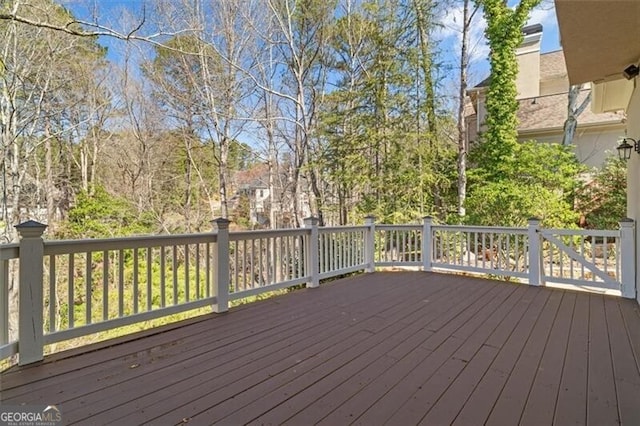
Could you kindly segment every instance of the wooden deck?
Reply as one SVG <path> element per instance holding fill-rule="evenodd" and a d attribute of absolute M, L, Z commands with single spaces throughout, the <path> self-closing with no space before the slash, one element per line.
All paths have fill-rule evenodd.
<path fill-rule="evenodd" d="M 611 297 L 424 272 L 393 272 L 362 275 L 233 309 L 223 315 L 211 315 L 114 341 L 50 356 L 42 364 L 3 372 L 0 384 L 1 401 L 5 404 L 58 404 L 66 423 L 132 425 L 137 424 L 235 424 L 412 425 L 552 425 L 640 425 L 640 310 L 634 301 Z"/>

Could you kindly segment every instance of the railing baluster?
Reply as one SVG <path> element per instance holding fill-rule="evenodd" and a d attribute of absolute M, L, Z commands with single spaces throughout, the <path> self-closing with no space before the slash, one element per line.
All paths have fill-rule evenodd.
<path fill-rule="evenodd" d="M 118 312 L 118 316 L 121 317 L 124 315 L 124 250 L 120 249 L 118 253 Z"/>
<path fill-rule="evenodd" d="M 346 264 L 346 253 L 345 249 L 346 241 L 346 236 L 344 235 L 340 235 L 339 238 L 340 245 L 339 256 L 339 261 L 340 263 L 339 268 L 341 269 L 345 268 Z"/>
<path fill-rule="evenodd" d="M 49 334 L 57 330 L 56 322 L 56 309 L 57 303 L 56 280 L 56 256 L 52 254 L 49 258 Z M 8 313 L 8 307 L 3 304 L 1 305 L 2 309 L 7 309 L 7 315 Z M 4 261 L 1 261 L 5 267 L 8 266 Z M 2 341 L 2 337 L 0 337 L 0 343 L 7 343 Z M 0 298 L 1 301 L 4 298 Z M 0 335 L 2 332 L 0 329 Z M 0 279 L 3 278 L 1 275 Z M 7 324 L 8 326 L 8 319 Z"/>
<path fill-rule="evenodd" d="M 606 275 L 608 272 L 608 265 L 609 261 L 608 252 L 608 237 L 604 236 L 606 237 L 603 237 L 603 269 Z"/>
<path fill-rule="evenodd" d="M 506 241 L 506 247 L 505 262 L 505 266 L 507 270 L 516 270 L 514 269 L 511 268 L 510 260 L 512 258 L 510 257 L 511 249 L 511 243 L 510 238 L 507 234 Z"/>
<path fill-rule="evenodd" d="M 269 285 L 273 284 L 273 281 L 271 275 L 271 268 L 273 264 L 273 260 L 271 256 L 272 238 L 267 238 L 266 240 L 265 238 L 266 252 L 265 260 L 266 278 L 266 284 Z"/>
<path fill-rule="evenodd" d="M 485 242 L 486 237 L 485 233 L 481 231 L 481 252 L 482 268 L 486 270 L 486 240 Z"/>
<path fill-rule="evenodd" d="M 303 267 L 303 263 L 302 259 L 300 255 L 303 245 L 303 243 L 302 236 L 298 236 L 297 239 L 297 246 L 296 244 L 297 250 L 296 250 L 298 262 L 297 260 L 298 268 L 298 274 L 296 278 L 300 278 L 304 276 L 307 272 L 308 271 L 304 271 Z"/>
<path fill-rule="evenodd" d="M 206 242 L 205 245 L 206 250 L 205 257 L 205 293 L 207 298 L 211 298 L 211 243 Z M 234 289 L 236 287 L 230 286 Z M 235 283 L 232 284 L 235 285 Z"/>
<path fill-rule="evenodd" d="M 478 244 L 479 236 L 478 232 L 473 232 L 474 248 L 475 259 L 474 263 L 474 267 L 478 268 L 478 259 L 479 253 Z"/>
<path fill-rule="evenodd" d="M 108 320 L 109 316 L 109 281 L 110 251 L 104 250 L 102 254 L 103 258 L 103 304 L 102 308 L 103 312 L 103 321 Z"/>
<path fill-rule="evenodd" d="M 336 236 L 333 232 L 330 235 L 330 269 L 331 271 L 336 270 L 336 258 L 335 254 L 336 252 L 335 248 L 336 244 Z"/>
<path fill-rule="evenodd" d="M 257 240 L 257 267 L 258 269 L 257 274 L 259 287 L 266 285 L 264 274 L 264 258 L 265 260 L 264 253 L 264 243 L 262 237 Z"/>
<path fill-rule="evenodd" d="M 190 270 L 189 272 L 190 264 L 190 246 L 186 244 L 184 246 L 184 276 L 185 298 L 186 302 L 190 302 Z"/>
<path fill-rule="evenodd" d="M 173 244 L 172 249 L 172 280 L 173 286 L 172 290 L 173 294 L 173 305 L 177 305 L 179 303 L 178 298 L 178 265 L 177 246 Z"/>
<path fill-rule="evenodd" d="M 248 266 L 248 259 L 247 240 L 244 240 L 243 243 L 243 288 L 245 289 L 249 288 L 248 285 L 248 279 L 247 277 L 249 264 Z"/>
<path fill-rule="evenodd" d="M 250 274 L 250 278 L 251 288 L 255 288 L 257 283 L 255 279 L 256 275 L 255 270 L 255 244 L 256 240 L 251 238 L 250 243 L 251 248 L 250 253 L 250 267 L 251 265 Z"/>
<path fill-rule="evenodd" d="M 138 304 L 139 292 L 139 252 L 138 248 L 134 248 L 133 251 L 133 313 L 138 313 L 139 308 Z"/>
<path fill-rule="evenodd" d="M 146 297 L 147 305 L 147 311 L 151 311 L 153 307 L 152 306 L 152 248 L 148 246 L 146 256 L 146 266 L 147 272 L 146 276 L 147 286 L 147 299 Z"/>
<path fill-rule="evenodd" d="M 288 280 L 289 278 L 288 274 L 289 266 L 288 266 L 290 261 L 289 258 L 289 253 L 288 249 L 290 236 L 285 236 L 281 242 L 282 254 L 283 261 L 281 262 L 282 268 L 282 275 L 284 280 Z"/>
<path fill-rule="evenodd" d="M 75 310 L 74 282 L 75 278 L 75 256 L 72 252 L 70 255 L 69 253 L 68 278 L 68 328 L 74 328 L 75 324 L 74 312 Z"/>
<path fill-rule="evenodd" d="M 196 300 L 201 300 L 201 287 L 200 266 L 201 262 L 200 255 L 201 257 L 200 250 L 200 244 L 195 244 L 195 269 L 194 273 L 195 277 L 195 284 Z"/>
<path fill-rule="evenodd" d="M 92 324 L 92 259 L 92 252 L 86 252 L 85 256 L 85 299 L 86 297 L 85 306 L 85 324 Z"/>
<path fill-rule="evenodd" d="M 241 290 L 240 283 L 240 278 L 239 280 L 241 267 L 239 260 L 239 256 L 240 246 L 239 242 L 236 241 L 232 247 L 233 247 L 234 251 L 234 264 L 235 268 L 234 275 L 235 278 L 233 287 L 234 291 L 239 291 Z"/>
<path fill-rule="evenodd" d="M 595 265 L 596 265 L 596 247 L 592 247 L 592 264 Z M 596 274 L 592 273 L 592 281 L 594 282 L 598 281 L 596 279 Z M 597 237 L 592 238 L 595 240 L 596 238 Z"/>
<path fill-rule="evenodd" d="M 166 247 L 161 245 L 160 250 L 160 300 L 161 306 L 163 309 L 166 305 Z"/>

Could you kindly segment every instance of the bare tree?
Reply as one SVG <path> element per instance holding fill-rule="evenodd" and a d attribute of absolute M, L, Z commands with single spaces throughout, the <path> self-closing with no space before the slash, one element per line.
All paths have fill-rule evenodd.
<path fill-rule="evenodd" d="M 591 90 L 578 106 L 578 99 L 582 89 L 582 85 L 572 85 L 568 92 L 567 115 L 564 125 L 564 129 L 562 145 L 572 145 L 578 122 L 578 118 L 590 103 L 591 97 Z"/>
<path fill-rule="evenodd" d="M 74 130 L 77 137 L 82 128 L 88 129 L 94 127 L 96 110 L 87 100 L 85 91 L 79 96 L 78 82 L 83 80 L 94 88 L 98 62 L 101 52 L 94 40 L 76 37 L 14 21 L 0 21 L 0 38 L 2 39 L 0 57 L 3 67 L 0 77 L 0 144 L 3 154 L 1 167 L 2 179 L 1 189 L 3 198 L 2 209 L 2 219 L 6 225 L 21 222 L 21 211 L 32 212 L 41 202 L 30 183 L 36 178 L 30 168 L 32 158 L 44 144 L 64 140 L 72 140 Z M 47 11 L 63 20 L 66 15 L 60 7 L 45 0 L 30 2 L 30 8 L 24 8 L 24 13 Z M 12 227 L 5 226 L 2 232 L 5 241 L 12 241 L 16 237 Z M 49 193 L 44 196 L 51 199 L 55 194 Z M 22 11 L 17 1 L 15 10 Z"/>
<path fill-rule="evenodd" d="M 462 8 L 463 8 L 461 35 L 461 43 L 459 85 L 457 124 L 458 128 L 458 154 L 457 161 L 458 181 L 457 185 L 458 189 L 458 214 L 461 218 L 465 216 L 465 206 L 467 178 L 466 174 L 467 164 L 467 135 L 465 109 L 467 96 L 466 94 L 468 81 L 469 55 L 469 38 L 473 17 L 478 9 L 477 6 L 472 10 L 470 10 L 470 4 L 471 0 L 463 0 Z"/>

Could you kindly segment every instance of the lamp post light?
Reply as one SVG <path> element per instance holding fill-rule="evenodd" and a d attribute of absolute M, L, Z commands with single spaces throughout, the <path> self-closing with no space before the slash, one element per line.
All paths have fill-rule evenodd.
<path fill-rule="evenodd" d="M 634 151 L 637 153 L 640 153 L 640 143 L 634 139 L 625 137 L 622 141 L 618 146 L 617 149 L 620 160 L 629 160 L 631 156 L 631 152 Z"/>

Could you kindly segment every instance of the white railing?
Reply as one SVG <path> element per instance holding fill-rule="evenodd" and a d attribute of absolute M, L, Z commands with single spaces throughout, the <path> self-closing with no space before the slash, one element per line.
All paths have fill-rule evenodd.
<path fill-rule="evenodd" d="M 622 272 L 620 245 L 621 231 L 545 229 L 541 231 L 542 239 L 543 267 L 542 267 L 545 280 L 566 284 L 581 285 L 618 290 Z"/>
<path fill-rule="evenodd" d="M 541 230 L 537 220 L 530 220 L 528 228 L 512 228 L 435 225 L 429 217 L 420 225 L 377 225 L 370 216 L 363 226 L 319 227 L 316 218 L 305 220 L 305 228 L 280 230 L 229 232 L 227 219 L 215 220 L 213 233 L 69 241 L 43 241 L 42 235 L 46 227 L 33 221 L 18 225 L 21 243 L 0 246 L 0 361 L 19 353 L 20 364 L 25 364 L 43 359 L 43 346 L 185 311 L 210 306 L 217 312 L 226 312 L 230 301 L 301 284 L 313 288 L 319 285 L 320 280 L 359 271 L 373 272 L 376 267 L 408 267 L 430 271 L 452 271 L 514 277 L 531 285 L 543 285 L 550 281 L 617 289 L 623 297 L 634 297 L 634 223 L 622 221 L 620 231 Z"/>
<path fill-rule="evenodd" d="M 355 226 L 353 227 L 336 227 L 318 228 L 319 279 L 324 279 L 364 270 L 366 262 L 365 253 L 365 236 L 368 228 Z"/>
<path fill-rule="evenodd" d="M 433 225 L 432 230 L 433 251 L 431 264 L 433 268 L 524 278 L 528 278 L 529 272 L 529 253 L 528 230 L 523 228 L 478 227 Z"/>
<path fill-rule="evenodd" d="M 374 260 L 376 266 L 388 267 L 391 266 L 422 266 L 422 225 L 376 225 L 376 238 Z"/>
<path fill-rule="evenodd" d="M 267 231 L 252 231 L 231 233 L 229 237 L 229 265 L 230 273 L 229 286 L 230 300 L 235 300 L 265 292 L 305 283 L 306 275 L 303 253 L 304 240 L 309 231 L 302 229 L 289 229 L 291 230 Z"/>

